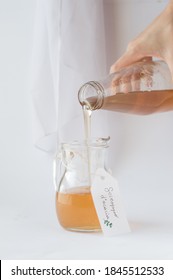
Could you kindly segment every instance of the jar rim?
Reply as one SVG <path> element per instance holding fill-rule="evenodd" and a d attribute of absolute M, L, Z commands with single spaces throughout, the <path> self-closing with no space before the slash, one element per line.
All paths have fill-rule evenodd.
<path fill-rule="evenodd" d="M 76 140 L 69 142 L 62 142 L 61 144 L 61 148 L 67 148 L 71 147 L 76 148 L 74 147 L 87 148 L 106 148 L 110 145 L 108 145 L 110 140 L 110 137 L 106 137 L 108 138 L 94 138 L 88 141 L 84 140 Z"/>

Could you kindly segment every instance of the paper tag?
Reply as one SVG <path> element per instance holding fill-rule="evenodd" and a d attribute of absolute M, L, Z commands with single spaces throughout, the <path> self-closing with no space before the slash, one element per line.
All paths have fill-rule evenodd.
<path fill-rule="evenodd" d="M 102 168 L 97 169 L 92 185 L 91 191 L 92 196 L 96 210 L 102 230 L 105 235 L 113 236 L 113 235 L 130 232 L 130 228 L 128 223 L 122 203 L 119 189 L 117 180 Z"/>

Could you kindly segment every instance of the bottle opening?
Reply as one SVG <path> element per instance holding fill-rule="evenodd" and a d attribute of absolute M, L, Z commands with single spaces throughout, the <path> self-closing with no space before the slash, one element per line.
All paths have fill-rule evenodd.
<path fill-rule="evenodd" d="M 79 101 L 82 106 L 86 106 L 87 109 L 94 110 L 99 109 L 102 107 L 104 98 L 104 90 L 100 83 L 99 83 L 95 81 L 91 81 L 86 83 L 79 89 L 78 96 Z"/>

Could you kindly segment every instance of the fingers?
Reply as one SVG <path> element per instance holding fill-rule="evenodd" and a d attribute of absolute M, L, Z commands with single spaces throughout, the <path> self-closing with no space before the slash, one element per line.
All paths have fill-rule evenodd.
<path fill-rule="evenodd" d="M 147 88 L 151 88 L 153 83 L 153 67 L 154 63 L 151 60 L 151 58 L 147 59 L 147 63 L 141 60 L 137 63 L 136 63 L 131 67 L 127 67 L 117 72 L 112 74 L 112 83 L 111 90 L 112 90 L 111 94 L 115 94 L 119 92 L 124 93 L 138 91 L 141 89 L 141 85 L 146 85 Z"/>
<path fill-rule="evenodd" d="M 131 92 L 137 90 L 139 90 L 140 86 L 140 73 L 136 73 L 134 68 L 131 68 L 127 69 L 126 67 L 126 69 L 119 72 L 115 72 L 117 73 L 113 74 L 112 85 L 111 90 L 112 88 L 112 94 L 122 93 L 126 93 Z"/>

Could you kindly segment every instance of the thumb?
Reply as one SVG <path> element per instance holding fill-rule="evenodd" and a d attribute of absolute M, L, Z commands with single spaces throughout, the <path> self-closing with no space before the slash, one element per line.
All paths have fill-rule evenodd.
<path fill-rule="evenodd" d="M 130 51 L 125 52 L 113 65 L 112 65 L 110 69 L 110 73 L 112 73 L 120 69 L 136 62 L 143 58 L 143 56 L 138 54 L 136 54 Z"/>
<path fill-rule="evenodd" d="M 124 67 L 128 66 L 134 63 L 142 60 L 147 61 L 153 60 L 151 56 L 145 56 L 147 55 L 141 52 L 139 53 L 132 50 L 133 51 L 127 51 L 112 65 L 110 69 L 110 73 L 113 73 L 119 70 Z"/>

